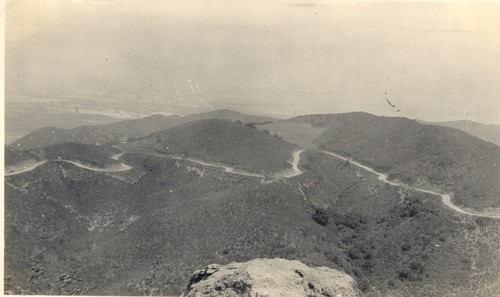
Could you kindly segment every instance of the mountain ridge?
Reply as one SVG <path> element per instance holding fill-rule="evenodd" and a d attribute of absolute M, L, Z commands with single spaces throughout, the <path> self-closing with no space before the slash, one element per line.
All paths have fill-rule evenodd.
<path fill-rule="evenodd" d="M 27 150 L 65 142 L 79 142 L 89 144 L 106 144 L 124 142 L 146 136 L 152 133 L 194 121 L 213 118 L 227 119 L 235 121 L 250 122 L 267 122 L 275 120 L 268 117 L 247 115 L 231 110 L 224 109 L 214 111 L 188 115 L 183 117 L 176 115 L 167 117 L 160 114 L 156 114 L 139 119 L 121 121 L 109 124 L 101 125 L 92 125 L 82 126 L 71 129 L 64 129 L 52 127 L 45 127 L 38 129 L 27 135 L 13 142 L 10 147 L 20 150 Z"/>

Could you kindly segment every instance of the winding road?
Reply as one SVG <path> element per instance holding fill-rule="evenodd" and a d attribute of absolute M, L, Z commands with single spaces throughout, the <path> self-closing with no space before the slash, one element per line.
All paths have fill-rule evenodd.
<path fill-rule="evenodd" d="M 211 163 L 196 159 L 190 158 L 185 158 L 173 155 L 165 155 L 147 152 L 128 152 L 117 146 L 114 146 L 122 151 L 110 157 L 112 160 L 119 160 L 124 154 L 131 153 L 138 153 L 179 160 L 184 160 L 206 166 L 224 169 L 225 172 L 235 174 L 253 177 L 266 178 L 266 175 L 241 170 L 221 164 Z M 132 167 L 123 163 L 111 166 L 107 168 L 91 167 L 75 161 L 67 160 L 42 160 L 31 165 L 20 169 L 6 169 L 5 176 L 11 176 L 31 171 L 48 162 L 64 162 L 69 163 L 81 168 L 98 172 L 120 172 L 132 169 Z M 300 160 L 300 155 L 304 150 L 294 151 L 292 155 L 292 172 L 290 173 L 286 172 L 277 174 L 273 177 L 290 178 L 302 174 L 302 171 L 298 167 Z"/>
<path fill-rule="evenodd" d="M 456 212 L 467 215 L 480 217 L 484 217 L 496 219 L 500 219 L 500 215 L 490 214 L 484 214 L 462 209 L 451 202 L 451 194 L 442 193 L 411 186 L 400 182 L 388 180 L 388 175 L 377 171 L 374 169 L 351 159 L 332 152 L 322 150 L 321 152 L 335 157 L 342 160 L 348 161 L 352 164 L 369 172 L 377 175 L 379 180 L 392 186 L 400 187 L 413 190 L 419 192 L 433 195 L 440 196 L 444 205 Z M 112 160 L 119 160 L 124 154 L 131 153 L 137 153 L 150 155 L 165 158 L 170 158 L 178 160 L 184 160 L 205 166 L 224 169 L 224 172 L 246 176 L 262 178 L 271 177 L 263 174 L 254 173 L 234 168 L 223 164 L 211 163 L 201 160 L 190 158 L 186 158 L 174 155 L 166 155 L 148 152 L 133 152 L 125 151 L 122 147 L 114 146 L 122 151 L 110 157 Z M 21 169 L 6 169 L 5 176 L 10 176 L 25 173 L 33 170 L 49 161 L 54 162 L 64 162 L 69 163 L 81 168 L 98 172 L 120 172 L 132 169 L 132 167 L 123 163 L 111 166 L 107 168 L 91 167 L 75 161 L 67 160 L 42 160 Z M 292 153 L 291 171 L 287 170 L 277 173 L 272 176 L 274 179 L 295 177 L 303 174 L 299 167 L 301 153 L 305 150 L 297 150 Z"/>
<path fill-rule="evenodd" d="M 320 151 L 326 154 L 336 157 L 336 158 L 348 161 L 352 164 L 365 170 L 369 172 L 373 173 L 377 175 L 379 180 L 390 185 L 404 188 L 409 189 L 423 193 L 440 196 L 444 205 L 453 210 L 462 214 L 473 216 L 491 218 L 496 219 L 500 219 L 500 215 L 488 214 L 483 214 L 465 210 L 452 203 L 451 198 L 451 194 L 446 194 L 411 186 L 403 183 L 388 180 L 388 175 L 379 172 L 367 166 L 360 163 L 349 158 L 344 157 L 335 153 L 326 151 Z"/>
<path fill-rule="evenodd" d="M 111 159 L 117 160 L 125 154 L 128 153 L 138 153 L 150 155 L 165 158 L 169 158 L 177 160 L 184 160 L 195 163 L 205 166 L 223 169 L 225 172 L 235 174 L 252 177 L 264 178 L 269 177 L 263 174 L 254 173 L 234 168 L 223 164 L 217 163 L 210 163 L 202 160 L 191 158 L 187 158 L 179 156 L 173 155 L 167 155 L 155 153 L 147 152 L 129 152 L 124 150 L 120 147 L 116 146 L 114 147 L 123 151 L 112 156 Z M 299 150 L 292 153 L 292 172 L 285 171 L 280 173 L 274 174 L 273 177 L 278 178 L 289 178 L 300 175 L 303 173 L 298 167 L 300 160 L 300 154 L 305 150 Z"/>

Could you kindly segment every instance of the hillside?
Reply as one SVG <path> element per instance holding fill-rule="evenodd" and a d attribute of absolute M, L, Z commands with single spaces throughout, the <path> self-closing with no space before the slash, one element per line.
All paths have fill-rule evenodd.
<path fill-rule="evenodd" d="M 35 162 L 39 160 L 39 157 L 36 155 L 26 151 L 19 151 L 9 146 L 5 146 L 4 153 L 4 158 L 5 166 L 11 166 L 17 164 Z"/>
<path fill-rule="evenodd" d="M 418 121 L 423 124 L 434 125 L 452 128 L 460 130 L 468 133 L 485 141 L 487 141 L 500 146 L 500 125 L 489 125 L 467 120 L 459 120 L 461 121 L 439 122 L 430 122 Z"/>
<path fill-rule="evenodd" d="M 315 146 L 323 150 L 329 150 L 354 159 L 370 166 L 378 170 L 389 174 L 391 178 L 400 180 L 406 183 L 430 189 L 436 189 L 446 192 L 451 192 L 455 194 L 454 199 L 459 205 L 479 210 L 500 207 L 500 166 L 498 166 L 500 158 L 500 147 L 481 140 L 464 132 L 449 128 L 430 125 L 424 125 L 405 118 L 379 117 L 364 113 L 349 113 L 345 114 L 303 116 L 291 119 L 288 121 L 309 124 L 312 128 L 321 128 L 325 129 L 314 141 Z"/>
<path fill-rule="evenodd" d="M 121 146 L 130 151 L 149 151 L 183 156 L 233 166 L 237 168 L 258 172 L 277 172 L 291 168 L 292 152 L 298 149 L 298 147 L 279 138 L 241 123 L 235 123 L 228 120 L 215 120 L 211 119 L 192 122 L 153 134 L 144 138 Z"/>
<path fill-rule="evenodd" d="M 35 171 L 6 178 L 5 219 L 5 289 L 7 293 L 23 294 L 146 295 L 179 295 L 185 287 L 193 271 L 212 263 L 226 264 L 260 258 L 280 258 L 300 261 L 309 266 L 325 266 L 349 274 L 367 296 L 445 296 L 451 293 L 457 296 L 492 296 L 498 287 L 492 286 L 499 276 L 500 226 L 497 221 L 460 215 L 445 207 L 435 197 L 383 184 L 374 176 L 344 162 L 316 151 L 305 151 L 300 165 L 305 174 L 292 178 L 263 184 L 260 179 L 227 173 L 220 170 L 184 161 L 141 154 L 126 154 L 119 160 L 133 166 L 133 170 L 116 173 L 97 173 L 63 163 L 48 163 Z"/>
<path fill-rule="evenodd" d="M 121 151 L 110 146 L 100 146 L 77 143 L 63 143 L 41 148 L 43 149 L 30 150 L 29 152 L 36 155 L 41 159 L 58 160 L 58 159 L 79 161 L 80 162 L 87 165 L 99 167 L 106 167 L 106 166 L 119 163 L 118 161 L 111 159 L 113 155 Z"/>
<path fill-rule="evenodd" d="M 109 146 L 100 146 L 77 143 L 64 143 L 26 151 L 19 151 L 9 147 L 6 151 L 6 166 L 13 166 L 27 162 L 30 160 L 40 161 L 38 160 L 64 160 L 77 161 L 83 164 L 96 167 L 104 167 L 120 163 L 110 158 L 115 154 L 121 152 L 117 149 Z"/>
<path fill-rule="evenodd" d="M 271 118 L 265 117 L 245 115 L 234 111 L 226 110 L 219 110 L 215 111 L 190 115 L 182 117 L 176 115 L 168 117 L 161 115 L 154 115 L 140 119 L 134 120 L 127 120 L 109 124 L 84 126 L 71 129 L 62 129 L 51 127 L 47 127 L 41 128 L 15 141 L 11 145 L 19 150 L 25 150 L 43 147 L 55 144 L 70 142 L 75 142 L 89 144 L 106 144 L 124 142 L 146 136 L 153 133 L 190 122 L 205 119 L 227 119 L 232 121 L 251 122 L 264 122 L 271 121 Z"/>

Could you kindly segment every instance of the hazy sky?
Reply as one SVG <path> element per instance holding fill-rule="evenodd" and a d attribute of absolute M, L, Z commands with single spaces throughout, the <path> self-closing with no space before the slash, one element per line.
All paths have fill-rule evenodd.
<path fill-rule="evenodd" d="M 42 1 L 12 0 L 7 7 L 6 60 L 6 88 L 9 93 L 36 92 L 69 94 L 83 92 L 106 95 L 122 92 L 153 92 L 169 98 L 177 88 L 193 88 L 206 99 L 207 106 L 270 106 L 272 112 L 283 116 L 296 114 L 365 111 L 381 115 L 397 115 L 434 121 L 464 119 L 500 124 L 500 3 L 363 2 L 301 1 L 147 1 L 114 0 L 98 1 L 46 0 Z M 263 108 L 253 108 L 257 111 L 270 112 Z M 392 109 L 386 98 L 397 107 Z"/>

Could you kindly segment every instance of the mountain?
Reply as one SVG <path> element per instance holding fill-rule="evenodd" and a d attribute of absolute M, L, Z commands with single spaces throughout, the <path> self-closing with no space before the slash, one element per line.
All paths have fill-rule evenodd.
<path fill-rule="evenodd" d="M 133 151 L 142 150 L 171 154 L 175 154 L 216 163 L 221 163 L 241 169 L 257 172 L 277 172 L 291 168 L 292 151 L 299 150 L 297 146 L 264 132 L 258 130 L 242 123 L 237 123 L 226 120 L 211 119 L 191 122 L 165 130 L 123 145 L 125 149 Z"/>
<path fill-rule="evenodd" d="M 458 120 L 460 121 L 440 122 L 430 122 L 418 121 L 423 124 L 435 125 L 457 129 L 468 133 L 481 139 L 495 144 L 500 146 L 500 125 L 489 125 L 467 120 Z"/>
<path fill-rule="evenodd" d="M 152 133 L 193 121 L 205 119 L 227 119 L 233 121 L 240 121 L 245 123 L 252 122 L 267 122 L 272 121 L 272 118 L 246 115 L 230 110 L 218 110 L 214 111 L 190 115 L 182 117 L 176 115 L 168 117 L 161 115 L 154 115 L 140 119 L 132 120 L 127 120 L 109 124 L 84 126 L 71 129 L 62 129 L 51 127 L 47 127 L 41 128 L 15 141 L 11 146 L 19 150 L 26 150 L 43 147 L 55 144 L 69 142 L 76 142 L 88 144 L 106 144 L 124 142 L 146 136 Z"/>

